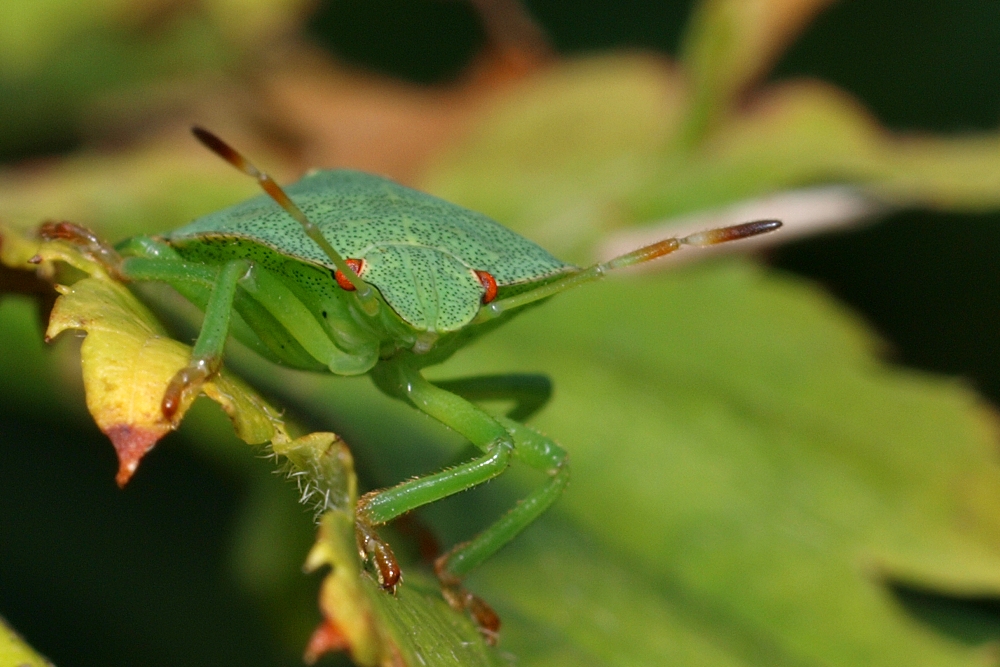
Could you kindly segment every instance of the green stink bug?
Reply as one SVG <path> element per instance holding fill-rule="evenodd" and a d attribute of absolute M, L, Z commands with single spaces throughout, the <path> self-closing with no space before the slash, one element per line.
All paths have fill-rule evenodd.
<path fill-rule="evenodd" d="M 552 390 L 548 378 L 538 375 L 491 376 L 432 383 L 423 377 L 421 369 L 444 360 L 469 341 L 499 325 L 525 307 L 570 288 L 603 277 L 608 271 L 656 259 L 685 245 L 706 246 L 768 232 L 782 226 L 775 220 L 757 221 L 665 240 L 584 269 L 566 263 L 487 217 L 376 176 L 344 170 L 314 172 L 284 190 L 217 136 L 195 127 L 195 136 L 213 151 L 259 182 L 267 193 L 210 215 L 161 236 L 131 238 L 111 248 L 85 229 L 67 222 L 43 225 L 42 237 L 73 241 L 124 281 L 164 281 L 206 313 L 189 362 L 171 379 L 160 405 L 165 418 L 172 418 L 181 403 L 220 370 L 226 338 L 231 335 L 270 360 L 288 366 L 343 375 L 369 374 L 382 392 L 405 401 L 461 434 L 483 453 L 464 464 L 364 495 L 357 504 L 356 519 L 359 552 L 372 566 L 381 586 L 393 590 L 400 580 L 400 570 L 388 545 L 379 538 L 374 529 L 422 506 L 470 488 L 500 475 L 514 459 L 546 473 L 549 480 L 479 535 L 438 557 L 434 566 L 449 604 L 470 613 L 490 639 L 495 637 L 500 621 L 485 603 L 463 589 L 460 579 L 527 527 L 559 497 L 569 479 L 566 453 L 558 444 L 522 423 L 546 402 Z M 516 406 L 504 417 L 491 416 L 473 402 L 495 398 L 513 398 Z"/>

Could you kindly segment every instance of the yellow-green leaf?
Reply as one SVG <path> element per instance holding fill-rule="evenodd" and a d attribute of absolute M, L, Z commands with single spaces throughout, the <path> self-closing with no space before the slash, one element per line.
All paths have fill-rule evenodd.
<path fill-rule="evenodd" d="M 83 330 L 88 334 L 81 347 L 82 364 L 88 408 L 100 429 L 112 440 L 120 460 L 120 467 L 116 480 L 123 486 L 135 471 L 141 458 L 176 425 L 164 417 L 161 406 L 163 395 L 169 381 L 189 360 L 189 348 L 169 338 L 146 308 L 139 303 L 125 287 L 115 282 L 93 278 L 86 278 L 63 290 L 62 298 L 57 300 L 46 336 L 51 339 L 66 329 Z M 192 397 L 177 413 L 181 417 L 191 403 Z"/>
<path fill-rule="evenodd" d="M 970 667 L 989 663 L 990 645 L 962 642 L 911 616 L 891 590 L 898 583 L 943 595 L 1000 596 L 1000 475 L 995 418 L 972 391 L 957 382 L 887 365 L 878 359 L 879 343 L 857 320 L 809 284 L 741 262 L 726 262 L 669 275 L 624 277 L 570 293 L 521 316 L 432 372 L 442 378 L 505 372 L 546 372 L 554 378 L 555 396 L 533 422 L 568 450 L 573 480 L 554 510 L 472 575 L 467 585 L 501 613 L 500 649 L 531 665 L 819 665 L 835 666 L 918 664 Z M 356 380 L 290 382 L 267 366 L 253 376 L 319 420 L 336 405 L 337 419 L 386 485 L 451 460 L 459 439 Z M 466 539 L 543 480 L 516 468 L 482 492 L 463 495 L 425 512 L 448 544 Z"/>
<path fill-rule="evenodd" d="M 0 616 L 0 665 L 15 667 L 52 667 L 51 663 L 41 656 L 10 627 L 4 619 Z"/>
<path fill-rule="evenodd" d="M 554 377 L 557 398 L 537 419 L 537 425 L 569 449 L 574 479 L 558 508 L 594 543 L 592 557 L 579 558 L 581 540 L 556 529 L 549 540 L 540 534 L 483 571 L 481 592 L 527 611 L 540 625 L 558 628 L 597 657 L 603 647 L 585 642 L 590 633 L 605 632 L 624 655 L 648 655 L 669 640 L 674 664 L 693 664 L 956 665 L 984 664 L 987 649 L 965 646 L 915 622 L 892 597 L 886 582 L 900 582 L 941 593 L 1000 596 L 1000 465 L 996 457 L 996 422 L 972 392 L 955 382 L 885 366 L 873 358 L 874 340 L 849 316 L 808 286 L 738 262 L 663 277 L 613 281 L 563 297 L 509 324 L 506 331 L 452 362 L 449 374 L 545 370 Z M 562 608 L 578 588 L 591 605 L 627 606 L 626 601 L 595 593 L 602 583 L 583 583 L 602 560 L 612 560 L 608 575 L 635 589 L 637 604 L 657 620 L 640 641 L 632 636 L 627 611 L 613 612 L 622 625 L 605 630 L 599 616 L 569 615 Z M 514 562 L 523 573 L 511 584 Z M 711 658 L 723 646 L 729 659 Z"/>

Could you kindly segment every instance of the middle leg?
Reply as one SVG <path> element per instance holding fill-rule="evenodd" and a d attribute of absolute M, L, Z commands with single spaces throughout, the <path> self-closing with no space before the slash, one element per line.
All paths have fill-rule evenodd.
<path fill-rule="evenodd" d="M 363 556 L 373 556 L 381 577 L 387 563 L 379 561 L 379 549 L 386 546 L 375 537 L 371 528 L 428 503 L 454 494 L 499 475 L 513 457 L 550 476 L 544 485 L 529 495 L 493 524 L 472 539 L 457 546 L 436 560 L 435 569 L 442 584 L 443 593 L 451 606 L 471 612 L 488 639 L 493 639 L 499 626 L 497 615 L 481 600 L 464 589 L 460 583 L 463 577 L 513 539 L 554 503 L 566 486 L 569 476 L 566 453 L 554 441 L 526 426 L 506 417 L 493 417 L 463 398 L 427 381 L 418 370 L 399 363 L 386 363 L 373 375 L 378 386 L 391 395 L 407 399 L 417 407 L 463 435 L 486 453 L 483 457 L 429 476 L 408 481 L 388 489 L 367 494 L 358 504 L 359 545 L 363 546 Z M 464 386 L 473 386 L 480 397 L 501 397 L 505 386 L 491 388 L 478 378 Z M 461 380 L 445 386 L 461 388 Z"/>
<path fill-rule="evenodd" d="M 373 561 L 382 587 L 393 590 L 400 579 L 400 570 L 388 545 L 376 535 L 375 528 L 420 507 L 473 487 L 501 474 L 509 464 L 514 442 L 505 428 L 487 413 L 459 396 L 431 384 L 418 371 L 397 363 L 386 362 L 375 369 L 372 376 L 378 387 L 389 395 L 406 400 L 463 435 L 483 454 L 473 459 L 433 474 L 403 482 L 392 487 L 367 493 L 359 499 L 356 511 L 356 523 L 359 551 L 362 559 Z"/>

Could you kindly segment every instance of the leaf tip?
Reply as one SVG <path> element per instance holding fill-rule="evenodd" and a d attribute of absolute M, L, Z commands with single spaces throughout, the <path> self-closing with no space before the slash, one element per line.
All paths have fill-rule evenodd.
<path fill-rule="evenodd" d="M 303 658 L 304 662 L 309 665 L 314 664 L 323 655 L 330 652 L 344 651 L 351 647 L 347 637 L 332 621 L 326 618 L 320 624 L 313 633 L 308 642 Z"/>
<path fill-rule="evenodd" d="M 160 429 L 153 429 L 138 427 L 127 424 L 113 426 L 105 430 L 105 434 L 111 439 L 119 460 L 119 469 L 116 477 L 116 481 L 119 487 L 124 488 L 136 470 L 140 461 L 155 445 L 165 433 Z"/>

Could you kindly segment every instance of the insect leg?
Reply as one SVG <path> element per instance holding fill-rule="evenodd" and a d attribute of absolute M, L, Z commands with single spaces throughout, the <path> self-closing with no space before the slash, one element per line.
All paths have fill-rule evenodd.
<path fill-rule="evenodd" d="M 287 286 L 281 278 L 258 264 L 249 264 L 238 280 L 240 289 L 230 303 L 235 306 L 241 317 L 234 320 L 234 335 L 267 358 L 298 368 L 314 370 L 328 369 L 343 375 L 359 374 L 367 370 L 375 361 L 339 349 L 310 310 Z M 156 256 L 157 249 L 144 244 L 129 249 L 145 256 L 127 257 L 122 263 L 122 275 L 130 281 L 155 281 L 167 283 L 196 305 L 205 308 L 214 291 L 219 270 L 212 266 L 176 259 L 162 259 Z"/>
<path fill-rule="evenodd" d="M 462 464 L 450 467 L 437 473 L 406 481 L 390 488 L 368 493 L 359 499 L 356 510 L 356 528 L 359 550 L 363 559 L 371 558 L 375 564 L 380 583 L 385 589 L 394 590 L 401 577 L 400 571 L 390 547 L 374 532 L 374 527 L 388 522 L 414 509 L 455 494 L 487 481 L 501 474 L 510 465 L 511 447 L 506 444 L 496 444 L 484 455 Z"/>
<path fill-rule="evenodd" d="M 486 452 L 486 456 L 430 476 L 409 481 L 387 490 L 370 494 L 359 502 L 358 520 L 364 535 L 366 523 L 385 522 L 407 511 L 453 494 L 498 475 L 504 470 L 510 458 L 515 458 L 550 475 L 548 481 L 479 535 L 438 558 L 435 564 L 444 595 L 453 607 L 469 611 L 489 641 L 495 639 L 500 620 L 486 603 L 462 587 L 461 578 L 492 555 L 527 527 L 557 499 L 567 484 L 569 474 L 565 451 L 550 439 L 509 418 L 494 418 L 462 397 L 448 391 L 445 387 L 483 399 L 527 395 L 532 402 L 520 401 L 514 412 L 529 413 L 541 406 L 551 390 L 547 379 L 540 376 L 510 376 L 461 380 L 436 386 L 424 379 L 417 370 L 397 364 L 380 367 L 374 378 L 380 387 L 394 395 L 407 398 L 420 409 L 463 435 Z M 386 377 L 386 367 L 397 376 Z"/>
<path fill-rule="evenodd" d="M 366 371 L 373 362 L 347 353 L 337 348 L 310 311 L 279 278 L 261 266 L 248 263 L 237 281 L 241 290 L 235 294 L 235 303 L 243 317 L 253 330 L 253 337 L 242 336 L 241 340 L 250 341 L 251 347 L 258 348 L 256 338 L 272 350 L 264 355 L 273 358 L 276 353 L 284 363 L 300 368 L 316 369 L 329 368 L 341 374 L 356 374 Z M 208 321 L 206 295 L 215 292 L 219 270 L 211 266 L 181 260 L 163 259 L 148 257 L 128 257 L 122 263 L 122 276 L 131 281 L 156 281 L 168 283 L 196 305 L 206 304 L 206 322 Z M 230 312 L 234 302 L 230 299 Z"/>
<path fill-rule="evenodd" d="M 523 422 L 532 416 L 546 404 L 552 395 L 552 382 L 547 376 L 539 374 L 506 374 L 498 375 L 481 376 L 434 382 L 435 386 L 458 395 L 470 401 L 499 400 L 515 400 L 515 406 L 505 415 L 510 419 Z"/>
<path fill-rule="evenodd" d="M 188 301 L 204 311 L 211 296 L 218 273 L 218 267 L 182 260 L 171 247 L 145 239 L 133 239 L 118 248 L 126 256 L 121 266 L 122 277 L 131 282 L 162 282 L 168 284 Z M 234 301 L 234 315 L 230 322 L 230 334 L 266 359 L 298 368 L 321 370 L 326 367 L 314 359 L 270 312 L 243 289 L 237 291 Z"/>
<path fill-rule="evenodd" d="M 457 584 L 460 579 L 495 553 L 515 537 L 550 507 L 561 494 L 569 480 L 568 454 L 551 439 L 524 425 L 506 418 L 499 418 L 513 438 L 515 445 L 514 458 L 546 473 L 549 477 L 545 484 L 527 496 L 497 521 L 469 541 L 459 545 L 437 559 L 436 568 L 439 577 L 445 585 Z"/>
<path fill-rule="evenodd" d="M 385 362 L 374 369 L 373 378 L 380 389 L 395 397 L 410 401 L 417 407 L 463 435 L 483 452 L 482 456 L 436 473 L 407 481 L 390 488 L 369 493 L 359 499 L 356 512 L 359 549 L 363 558 L 373 558 L 383 586 L 391 590 L 399 580 L 399 571 L 389 547 L 376 536 L 374 527 L 388 522 L 419 507 L 458 493 L 496 477 L 508 467 L 514 442 L 505 428 L 489 415 L 465 399 L 430 383 L 417 370 L 400 363 Z"/>
<path fill-rule="evenodd" d="M 375 379 L 380 388 L 397 397 L 406 398 L 421 410 L 458 432 L 484 452 L 483 456 L 437 473 L 407 481 L 390 488 L 367 494 L 358 502 L 358 518 L 371 525 L 384 524 L 409 511 L 465 490 L 495 477 L 507 468 L 514 443 L 506 429 L 492 417 L 465 399 L 430 383 L 416 370 L 401 364 L 386 363 L 376 369 Z"/>
<path fill-rule="evenodd" d="M 360 518 L 370 525 L 384 524 L 409 511 L 463 491 L 494 478 L 509 466 L 511 447 L 499 444 L 486 454 L 463 464 L 432 474 L 410 480 L 389 488 L 367 494 L 358 502 L 358 513 Z"/>
<path fill-rule="evenodd" d="M 468 611 L 489 643 L 495 643 L 500 624 L 500 618 L 484 601 L 465 589 L 461 582 L 463 577 L 502 548 L 544 513 L 561 495 L 569 480 L 569 467 L 566 452 L 553 441 L 530 428 L 507 418 L 498 418 L 515 440 L 514 457 L 550 475 L 545 484 L 531 493 L 499 519 L 470 540 L 456 546 L 435 560 L 435 570 L 442 586 L 442 594 L 453 608 Z"/>
<path fill-rule="evenodd" d="M 227 336 L 238 282 L 246 275 L 250 268 L 250 262 L 246 260 L 233 260 L 226 263 L 219 272 L 217 281 L 206 306 L 202 327 L 193 349 L 191 359 L 187 365 L 176 373 L 169 383 L 162 401 L 162 412 L 167 419 L 171 419 L 181 405 L 186 396 L 198 391 L 203 383 L 218 372 L 221 366 L 223 350 Z"/>
<path fill-rule="evenodd" d="M 218 268 L 207 265 L 181 260 L 138 257 L 126 257 L 121 264 L 121 274 L 127 281 L 136 282 L 164 282 L 170 284 L 181 282 L 198 286 L 209 295 L 218 276 Z"/>

